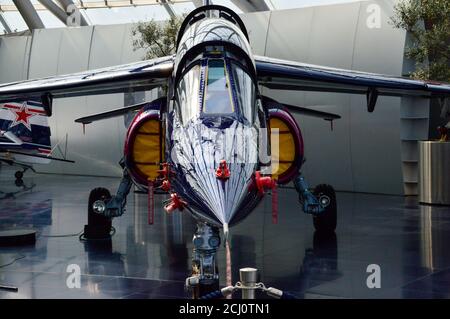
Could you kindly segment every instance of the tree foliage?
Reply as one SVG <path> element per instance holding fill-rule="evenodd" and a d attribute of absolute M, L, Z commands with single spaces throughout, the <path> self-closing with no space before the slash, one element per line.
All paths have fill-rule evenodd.
<path fill-rule="evenodd" d="M 166 21 L 162 22 L 155 21 L 154 19 L 148 22 L 139 22 L 132 32 L 133 38 L 133 45 L 135 50 L 143 48 L 146 52 L 145 59 L 150 59 L 175 54 L 177 34 L 183 20 L 184 16 L 175 16 Z"/>
<path fill-rule="evenodd" d="M 395 6 L 395 14 L 392 20 L 395 27 L 406 30 L 411 36 L 412 42 L 408 47 L 406 51 L 407 57 L 416 61 L 417 65 L 416 71 L 411 75 L 415 78 L 427 80 L 445 81 L 450 82 L 450 0 L 403 0 Z"/>

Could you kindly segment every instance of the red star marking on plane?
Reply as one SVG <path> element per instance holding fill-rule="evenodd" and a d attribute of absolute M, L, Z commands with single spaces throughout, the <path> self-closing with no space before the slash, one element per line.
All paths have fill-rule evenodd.
<path fill-rule="evenodd" d="M 10 109 L 10 111 L 14 113 L 16 117 L 14 121 L 14 122 L 11 123 L 10 128 L 17 125 L 21 123 L 29 130 L 31 130 L 31 126 L 29 120 L 29 118 L 35 115 L 28 110 L 26 102 L 24 102 L 20 108 L 21 109 Z"/>

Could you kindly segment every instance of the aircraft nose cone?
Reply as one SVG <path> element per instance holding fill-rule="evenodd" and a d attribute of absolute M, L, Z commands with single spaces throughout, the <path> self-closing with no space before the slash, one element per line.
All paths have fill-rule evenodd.
<path fill-rule="evenodd" d="M 180 194 L 197 216 L 206 221 L 221 226 L 225 224 L 230 226 L 245 217 L 258 202 L 256 192 L 250 189 L 253 182 L 253 175 L 257 167 L 258 159 L 257 145 L 258 137 L 256 132 L 245 131 L 245 127 L 240 122 L 235 122 L 225 130 L 207 128 L 201 122 L 174 131 L 174 140 L 171 152 L 171 159 L 176 172 L 173 181 L 173 186 L 176 192 Z M 221 178 L 217 176 L 217 171 L 225 161 L 229 174 L 228 178 Z"/>

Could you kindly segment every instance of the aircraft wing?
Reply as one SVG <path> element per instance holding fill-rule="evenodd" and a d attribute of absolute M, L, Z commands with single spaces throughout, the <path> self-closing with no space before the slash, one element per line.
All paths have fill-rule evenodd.
<path fill-rule="evenodd" d="M 28 80 L 5 84 L 0 84 L 0 102 L 8 102 L 16 100 L 23 100 L 29 98 L 40 98 L 46 105 L 46 99 L 51 98 L 70 97 L 84 95 L 115 93 L 147 90 L 164 85 L 173 70 L 174 56 L 165 57 L 123 65 L 110 67 L 94 70 L 90 70 L 74 74 L 54 76 L 33 80 Z"/>
<path fill-rule="evenodd" d="M 369 111 L 372 111 L 378 95 L 393 96 L 411 96 L 434 97 L 450 98 L 450 84 L 423 81 L 406 78 L 340 69 L 301 63 L 292 61 L 276 59 L 262 56 L 255 56 L 256 67 L 259 84 L 270 89 L 285 90 L 293 90 L 365 94 L 367 95 L 368 105 Z"/>

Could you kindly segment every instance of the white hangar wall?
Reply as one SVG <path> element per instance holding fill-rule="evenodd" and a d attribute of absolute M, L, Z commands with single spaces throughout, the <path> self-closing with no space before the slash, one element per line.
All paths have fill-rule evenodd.
<path fill-rule="evenodd" d="M 353 96 L 346 94 L 287 92 L 263 90 L 264 94 L 272 96 L 282 102 L 309 107 L 340 114 L 343 118 L 334 122 L 334 130 L 330 131 L 330 124 L 320 119 L 297 117 L 304 136 L 306 159 L 304 173 L 312 185 L 320 183 L 330 183 L 339 190 L 393 194 L 404 194 L 401 129 L 402 110 L 412 103 L 403 101 L 399 98 L 380 97 L 375 113 L 370 114 L 366 112 L 365 96 Z M 251 44 L 255 54 L 343 68 L 396 75 L 402 75 L 404 61 L 405 33 L 392 27 L 389 23 L 389 17 L 393 15 L 392 0 L 380 1 L 367 1 L 338 5 L 246 14 L 242 16 L 250 34 Z M 0 83 L 92 69 L 141 60 L 145 52 L 133 50 L 131 32 L 133 25 L 119 25 L 37 30 L 30 36 L 0 37 Z M 106 176 L 120 176 L 121 170 L 117 164 L 122 155 L 123 139 L 126 131 L 123 118 L 111 119 L 87 126 L 85 135 L 81 126 L 72 122 L 75 118 L 124 105 L 124 94 L 62 99 L 54 101 L 54 115 L 50 120 L 53 143 L 64 145 L 66 133 L 68 137 L 68 157 L 75 160 L 77 164 L 55 163 L 37 168 L 44 172 Z M 372 4 L 378 4 L 381 19 L 379 28 L 369 28 L 367 22 L 373 12 Z"/>

